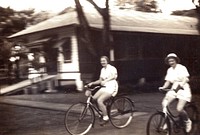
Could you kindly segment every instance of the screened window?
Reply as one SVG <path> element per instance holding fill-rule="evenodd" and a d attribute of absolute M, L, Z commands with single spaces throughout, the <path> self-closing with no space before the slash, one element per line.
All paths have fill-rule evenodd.
<path fill-rule="evenodd" d="M 67 62 L 65 63 L 70 62 L 71 62 L 71 39 L 69 38 L 68 37 L 62 45 L 63 50 L 64 62 Z"/>

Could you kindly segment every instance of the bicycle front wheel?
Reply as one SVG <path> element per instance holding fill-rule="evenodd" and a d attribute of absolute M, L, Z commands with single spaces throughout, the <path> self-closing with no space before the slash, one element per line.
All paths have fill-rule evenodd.
<path fill-rule="evenodd" d="M 65 126 L 67 131 L 72 135 L 84 135 L 89 132 L 89 131 L 92 127 L 94 122 L 95 116 L 94 118 L 94 113 L 90 106 L 86 106 L 88 105 L 84 103 L 78 103 L 71 106 L 66 113 L 65 118 Z"/>
<path fill-rule="evenodd" d="M 126 97 L 121 97 L 114 99 L 114 100 L 111 105 L 109 111 L 109 115 L 111 123 L 114 127 L 119 128 L 123 128 L 129 125 L 133 117 L 133 115 L 134 105 L 130 99 Z"/>
<path fill-rule="evenodd" d="M 147 135 L 171 135 L 171 130 L 170 123 L 169 119 L 165 117 L 165 114 L 161 112 L 158 112 L 154 114 L 149 118 L 147 125 L 147 128 L 146 129 Z"/>

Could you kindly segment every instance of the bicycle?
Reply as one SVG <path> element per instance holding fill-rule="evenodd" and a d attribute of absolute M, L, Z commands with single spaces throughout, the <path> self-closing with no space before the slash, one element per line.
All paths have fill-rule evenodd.
<path fill-rule="evenodd" d="M 94 127 L 95 122 L 97 114 L 100 119 L 103 117 L 102 114 L 97 105 L 92 98 L 93 93 L 89 95 L 86 102 L 81 102 L 73 104 L 67 111 L 65 117 L 65 126 L 67 131 L 72 135 L 84 135 L 89 132 L 92 127 Z M 106 101 L 106 105 L 109 118 L 110 121 L 113 126 L 119 129 L 124 128 L 128 126 L 132 120 L 134 111 L 134 103 L 130 98 L 123 96 L 115 96 L 117 97 L 112 97 Z M 86 87 L 91 91 L 94 91 L 99 89 L 103 86 L 97 86 L 93 88 L 90 88 Z"/>
<path fill-rule="evenodd" d="M 170 108 L 168 104 L 166 111 L 166 112 L 161 111 L 157 111 L 157 112 L 151 115 L 147 123 L 147 126 L 146 131 L 147 135 L 171 135 L 173 130 L 175 134 L 176 133 L 182 135 L 188 135 L 189 133 L 186 133 L 185 129 L 185 125 L 183 120 L 177 115 L 173 114 L 171 109 Z M 192 122 L 192 129 L 190 133 L 190 135 L 192 132 L 195 124 L 198 124 L 198 110 L 194 102 L 189 102 L 185 105 L 184 109 L 188 114 L 189 117 Z M 168 91 L 171 89 L 164 89 L 164 91 Z"/>

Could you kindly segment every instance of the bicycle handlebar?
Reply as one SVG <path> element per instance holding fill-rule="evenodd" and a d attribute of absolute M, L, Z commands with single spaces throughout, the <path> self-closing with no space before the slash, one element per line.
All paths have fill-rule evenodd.
<path fill-rule="evenodd" d="M 181 87 L 177 89 L 168 89 L 170 88 L 159 89 L 160 92 L 164 92 L 173 91 L 177 92 L 179 90 L 184 88 Z"/>
<path fill-rule="evenodd" d="M 106 86 L 98 85 L 94 87 L 87 85 L 83 86 L 91 91 L 102 88 L 103 87 L 104 87 Z"/>
<path fill-rule="evenodd" d="M 166 89 L 159 89 L 159 91 L 163 92 L 167 92 L 173 89 L 169 89 L 165 88 Z"/>

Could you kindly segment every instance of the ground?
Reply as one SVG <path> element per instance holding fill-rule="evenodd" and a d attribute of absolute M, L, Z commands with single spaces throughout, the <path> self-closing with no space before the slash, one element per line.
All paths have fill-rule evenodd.
<path fill-rule="evenodd" d="M 59 93 L 55 94 L 49 94 L 27 95 L 22 95 L 8 96 L 4 97 L 4 96 L 0 97 L 0 117 L 1 115 L 0 122 L 0 135 L 55 135 L 53 134 L 60 135 L 68 135 L 64 125 L 64 120 L 65 112 L 63 107 L 67 109 L 71 104 L 81 101 L 85 101 L 85 97 L 83 93 L 70 93 L 68 94 Z M 88 134 L 91 135 L 104 135 L 108 134 L 119 135 L 145 135 L 146 125 L 147 121 L 151 114 L 152 114 L 157 110 L 161 110 L 161 102 L 164 95 L 160 93 L 141 93 L 139 94 L 135 94 L 127 95 L 135 102 L 135 106 L 137 111 L 134 116 L 133 120 L 129 126 L 123 129 L 117 129 L 113 127 L 110 123 L 103 127 L 99 126 L 98 121 L 96 121 L 95 126 Z M 200 95 L 194 95 L 193 99 L 199 107 L 200 104 Z M 12 105 L 10 104 L 6 104 L 2 101 L 11 101 Z M 197 128 L 194 135 L 199 135 L 200 133 Z M 36 107 L 40 105 L 40 109 Z M 25 106 L 22 106 L 22 102 Z"/>

